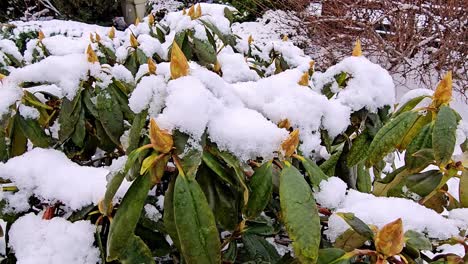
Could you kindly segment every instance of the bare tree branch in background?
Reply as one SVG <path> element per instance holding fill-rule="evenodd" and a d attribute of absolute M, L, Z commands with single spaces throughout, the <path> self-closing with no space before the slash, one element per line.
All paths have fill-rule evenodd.
<path fill-rule="evenodd" d="M 310 10 L 301 12 L 300 15 L 308 29 L 311 46 L 307 52 L 317 60 L 317 66 L 325 68 L 337 62 L 343 57 L 349 55 L 353 42 L 359 37 L 364 44 L 364 53 L 373 60 L 383 64 L 395 76 L 399 76 L 396 81 L 400 81 L 405 86 L 404 80 L 409 80 L 420 87 L 433 88 L 442 75 L 448 70 L 452 70 L 454 75 L 454 88 L 467 97 L 468 81 L 467 63 L 468 51 L 468 2 L 464 0 L 428 0 L 424 1 L 408 0 L 322 0 L 311 4 L 311 8 L 316 7 L 315 12 Z"/>

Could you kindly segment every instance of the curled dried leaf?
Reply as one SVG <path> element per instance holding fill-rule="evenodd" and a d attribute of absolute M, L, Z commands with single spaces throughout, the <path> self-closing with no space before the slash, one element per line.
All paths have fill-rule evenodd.
<path fill-rule="evenodd" d="M 174 79 L 188 75 L 189 71 L 189 66 L 186 58 L 184 54 L 180 48 L 175 41 L 174 41 L 172 45 L 171 54 L 170 66 L 171 78 Z"/>
<path fill-rule="evenodd" d="M 157 67 L 155 63 L 152 58 L 148 58 L 147 62 L 148 66 L 148 70 L 150 74 L 156 74 L 156 71 Z"/>
<path fill-rule="evenodd" d="M 299 143 L 299 129 L 298 131 L 297 129 L 292 132 L 291 132 L 289 136 L 281 145 L 281 147 L 284 152 L 285 157 L 289 158 L 290 157 L 293 155 L 296 150 Z"/>
<path fill-rule="evenodd" d="M 352 52 L 352 56 L 358 57 L 363 55 L 362 54 L 361 43 L 359 39 L 357 41 L 356 39 L 355 45 Z"/>
<path fill-rule="evenodd" d="M 387 257 L 393 256 L 399 254 L 403 250 L 404 244 L 404 233 L 403 226 L 401 218 L 387 224 L 380 229 L 377 233 L 375 237 L 375 242 L 376 250 L 381 254 Z"/>
<path fill-rule="evenodd" d="M 194 16 L 193 20 L 194 19 L 198 18 L 202 16 L 202 13 L 201 4 L 198 4 L 196 7 Z"/>
<path fill-rule="evenodd" d="M 288 119 L 284 119 L 282 120 L 278 123 L 278 127 L 281 128 L 290 129 L 291 127 L 290 121 Z"/>
<path fill-rule="evenodd" d="M 133 35 L 135 34 L 130 34 L 130 43 L 133 48 L 137 48 L 139 44 L 135 36 Z"/>
<path fill-rule="evenodd" d="M 99 34 L 97 33 L 95 33 L 95 38 L 97 42 L 100 42 L 101 40 L 101 38 Z"/>
<path fill-rule="evenodd" d="M 92 48 L 90 44 L 89 44 L 87 48 L 86 54 L 87 52 L 87 58 L 88 62 L 93 63 L 98 62 L 98 59 L 96 54 Z"/>
<path fill-rule="evenodd" d="M 107 207 L 107 211 L 103 208 L 105 208 L 104 203 L 104 199 L 103 199 L 99 201 L 98 205 L 98 209 L 101 214 L 106 216 L 110 216 L 113 210 L 113 206 L 112 203 L 109 203 Z"/>
<path fill-rule="evenodd" d="M 185 15 L 187 14 L 186 8 L 184 7 L 182 11 L 182 14 Z"/>
<path fill-rule="evenodd" d="M 288 41 L 289 40 L 288 35 L 284 34 L 282 38 L 282 41 Z"/>
<path fill-rule="evenodd" d="M 115 38 L 115 28 L 113 27 L 112 26 L 108 33 L 108 37 L 111 39 Z"/>
<path fill-rule="evenodd" d="M 213 69 L 216 73 L 220 73 L 221 71 L 221 66 L 218 60 L 217 60 L 215 64 L 214 63 L 214 67 Z"/>
<path fill-rule="evenodd" d="M 2 81 L 5 77 L 6 79 L 6 76 L 0 73 L 0 81 Z"/>
<path fill-rule="evenodd" d="M 193 4 L 189 9 L 187 13 L 187 15 L 191 17 L 193 19 L 194 19 L 193 16 L 194 18 L 195 12 L 195 7 Z"/>
<path fill-rule="evenodd" d="M 156 151 L 163 153 L 169 153 L 173 146 L 173 140 L 172 135 L 168 132 L 164 130 L 161 129 L 157 124 L 154 119 L 151 119 L 150 124 L 150 140 L 153 147 Z"/>
<path fill-rule="evenodd" d="M 432 106 L 437 108 L 444 104 L 448 104 L 450 101 L 452 97 L 452 73 L 450 70 L 439 83 L 434 93 L 433 98 Z"/>
<path fill-rule="evenodd" d="M 45 37 L 44 33 L 40 30 L 38 33 L 38 40 L 41 41 L 45 38 Z"/>
<path fill-rule="evenodd" d="M 150 13 L 148 16 L 148 21 L 149 25 L 154 25 L 155 21 L 155 19 L 154 15 Z"/>
<path fill-rule="evenodd" d="M 90 41 L 91 43 L 95 43 L 95 41 L 94 37 L 92 33 L 89 34 Z"/>
<path fill-rule="evenodd" d="M 312 76 L 314 74 L 315 70 L 315 61 L 313 60 L 312 59 L 309 63 L 309 71 L 308 69 L 309 76 Z"/>
<path fill-rule="evenodd" d="M 298 84 L 303 86 L 307 86 L 309 85 L 309 81 L 310 75 L 309 77 L 309 72 L 304 72 L 304 73 L 301 77 L 298 83 Z"/>
<path fill-rule="evenodd" d="M 252 44 L 254 40 L 252 36 L 253 35 L 249 35 L 248 40 L 248 44 L 251 45 Z"/>

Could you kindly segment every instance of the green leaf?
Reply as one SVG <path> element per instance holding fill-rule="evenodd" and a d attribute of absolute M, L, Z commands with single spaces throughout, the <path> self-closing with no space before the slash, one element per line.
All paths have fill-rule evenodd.
<path fill-rule="evenodd" d="M 368 154 L 369 147 L 372 141 L 372 139 L 368 133 L 364 132 L 360 134 L 352 141 L 352 143 L 347 159 L 347 165 L 350 167 L 354 166 L 360 162 L 361 161 L 366 159 Z"/>
<path fill-rule="evenodd" d="M 370 229 L 368 225 L 364 223 L 361 219 L 357 218 L 353 213 L 345 213 L 341 212 L 339 213 L 335 213 L 339 216 L 355 231 L 359 234 L 368 239 L 373 239 L 374 235 L 372 230 Z"/>
<path fill-rule="evenodd" d="M 238 190 L 223 183 L 219 178 L 214 176 L 212 171 L 204 165 L 202 165 L 197 172 L 197 180 L 205 195 L 212 211 L 219 226 L 225 230 L 234 230 L 240 221 L 238 207 L 240 198 Z"/>
<path fill-rule="evenodd" d="M 93 97 L 89 89 L 84 89 L 82 92 L 82 100 L 85 107 L 90 114 L 96 118 L 100 118 L 99 117 L 95 104 L 93 103 L 91 98 Z"/>
<path fill-rule="evenodd" d="M 21 130 L 26 137 L 27 138 L 32 142 L 34 146 L 44 148 L 46 148 L 50 146 L 51 142 L 50 138 L 46 135 L 44 129 L 40 127 L 39 122 L 38 124 L 37 120 L 31 119 L 27 119 L 23 118 L 20 114 L 17 114 L 15 119 L 16 121 L 16 125 L 18 125 Z"/>
<path fill-rule="evenodd" d="M 8 158 L 8 146 L 6 140 L 6 136 L 5 129 L 6 125 L 2 125 L 1 121 L 0 123 L 1 127 L 0 128 L 0 162 L 3 162 L 7 160 Z"/>
<path fill-rule="evenodd" d="M 302 163 L 307 174 L 313 186 L 317 187 L 318 186 L 319 186 L 321 181 L 323 180 L 327 180 L 328 176 L 321 170 L 319 166 L 316 165 L 315 161 L 312 160 L 304 157 L 305 158 L 300 159 L 301 163 Z"/>
<path fill-rule="evenodd" d="M 365 167 L 363 163 L 359 163 L 357 166 L 357 183 L 356 181 L 357 188 L 360 192 L 369 193 L 371 192 L 372 188 L 372 184 L 371 177 L 369 171 L 369 169 Z"/>
<path fill-rule="evenodd" d="M 202 64 L 212 64 L 216 63 L 217 58 L 216 55 L 216 51 L 213 47 L 209 42 L 208 40 L 201 40 L 197 38 L 193 38 L 193 47 L 194 51 L 197 56 L 197 57 Z"/>
<path fill-rule="evenodd" d="M 406 166 L 403 166 L 395 170 L 390 173 L 386 174 L 386 176 L 382 179 L 377 182 L 379 182 L 385 184 L 387 184 L 393 181 L 397 175 L 401 173 L 406 170 Z"/>
<path fill-rule="evenodd" d="M 174 218 L 174 189 L 176 178 L 172 177 L 164 196 L 164 210 L 163 219 L 165 230 L 172 240 L 177 249 L 180 251 L 181 249 L 179 238 Z"/>
<path fill-rule="evenodd" d="M 228 263 L 234 263 L 237 257 L 237 243 L 235 240 L 230 242 L 227 250 L 223 252 L 223 256 L 222 257 L 223 263 L 227 262 Z"/>
<path fill-rule="evenodd" d="M 273 187 L 272 176 L 273 178 L 272 163 L 271 161 L 265 163 L 260 167 L 256 169 L 250 180 L 249 185 L 251 192 L 248 202 L 244 209 L 245 209 L 244 214 L 248 219 L 252 219 L 258 216 L 265 208 L 272 197 Z"/>
<path fill-rule="evenodd" d="M 58 133 L 59 139 L 62 142 L 66 141 L 73 134 L 76 125 L 80 117 L 81 111 L 81 93 L 79 92 L 72 101 L 71 101 L 66 98 L 63 99 L 58 119 L 60 125 L 60 129 Z"/>
<path fill-rule="evenodd" d="M 349 252 L 355 250 L 353 249 L 358 249 L 363 246 L 365 242 L 369 240 L 369 239 L 361 235 L 352 229 L 350 228 L 336 238 L 334 245 L 334 247 L 343 249 L 344 251 Z"/>
<path fill-rule="evenodd" d="M 419 96 L 412 99 L 407 102 L 400 107 L 399 107 L 397 111 L 396 111 L 392 114 L 392 118 L 393 118 L 401 114 L 402 113 L 412 110 L 417 105 L 425 98 L 429 98 L 431 96 L 425 95 L 421 95 L 423 96 Z"/>
<path fill-rule="evenodd" d="M 193 168 L 186 171 L 187 177 L 180 173 L 175 182 L 173 203 L 174 209 L 174 219 L 181 247 L 181 252 L 184 258 L 187 263 L 220 263 L 221 259 L 220 250 L 220 244 L 214 216 L 203 192 L 198 183 L 194 179 L 195 175 L 188 175 L 188 173 L 193 173 Z"/>
<path fill-rule="evenodd" d="M 344 250 L 336 248 L 327 248 L 323 249 L 319 249 L 319 255 L 318 259 L 317 264 L 345 264 L 350 263 L 349 258 L 345 258 L 345 256 L 346 252 Z"/>
<path fill-rule="evenodd" d="M 243 194 L 244 204 L 245 206 L 248 202 L 249 198 L 249 191 L 248 187 L 245 182 L 245 177 L 244 172 L 237 158 L 231 154 L 225 151 L 220 151 L 214 148 L 210 148 L 210 151 L 212 151 L 216 153 L 214 154 L 220 157 L 225 161 L 228 166 L 234 170 L 238 183 L 242 186 L 243 190 Z"/>
<path fill-rule="evenodd" d="M 302 263 L 314 263 L 317 261 L 321 235 L 321 226 L 316 204 L 311 189 L 299 171 L 293 166 L 289 165 L 283 169 L 280 178 L 280 197 L 281 215 L 287 231 L 292 242 L 295 254 Z"/>
<path fill-rule="evenodd" d="M 406 177 L 403 184 L 412 192 L 424 197 L 433 191 L 438 186 L 442 179 L 442 173 L 438 170 L 431 170 L 426 172 L 410 175 Z"/>
<path fill-rule="evenodd" d="M 330 158 L 321 164 L 319 167 L 326 175 L 330 176 L 334 176 L 335 174 L 335 169 L 339 159 L 340 159 L 343 149 L 339 150 L 333 154 L 332 154 Z"/>
<path fill-rule="evenodd" d="M 18 156 L 26 152 L 27 148 L 27 139 L 17 123 L 16 119 L 15 117 L 10 119 L 9 131 L 10 141 L 11 139 L 10 149 L 11 147 L 10 153 L 10 157 L 13 157 Z"/>
<path fill-rule="evenodd" d="M 221 163 L 217 160 L 215 156 L 208 151 L 204 151 L 203 154 L 202 158 L 203 162 L 225 182 L 233 186 L 235 186 L 235 185 L 228 172 Z"/>
<path fill-rule="evenodd" d="M 84 140 L 86 135 L 85 118 L 85 111 L 82 107 L 80 113 L 80 114 L 77 124 L 76 122 L 75 130 L 72 135 L 71 138 L 72 142 L 79 147 L 83 147 Z"/>
<path fill-rule="evenodd" d="M 120 107 L 117 101 L 105 90 L 101 90 L 97 95 L 96 104 L 96 108 L 99 115 L 99 119 L 106 133 L 112 141 L 112 142 L 118 146 L 120 146 L 120 138 L 124 132 L 123 119 L 123 115 Z"/>
<path fill-rule="evenodd" d="M 137 148 L 140 142 L 140 138 L 142 135 L 142 131 L 144 131 L 144 128 L 146 124 L 146 120 L 147 116 L 148 115 L 147 110 L 145 110 L 141 112 L 137 114 L 136 114 L 129 132 L 128 147 L 126 150 L 127 153 L 131 153 L 133 150 Z"/>
<path fill-rule="evenodd" d="M 141 238 L 132 234 L 128 239 L 126 247 L 122 253 L 121 252 L 120 263 L 125 264 L 136 264 L 134 263 L 143 264 L 150 264 L 155 263 L 151 251 Z"/>
<path fill-rule="evenodd" d="M 453 110 L 447 106 L 442 106 L 439 111 L 436 118 L 434 125 L 432 137 L 432 145 L 434 152 L 434 156 L 436 161 L 439 166 L 445 167 L 450 161 L 455 147 L 456 139 L 457 117 Z"/>
<path fill-rule="evenodd" d="M 188 150 L 184 157 L 181 161 L 181 164 L 183 169 L 183 173 L 188 179 L 189 180 L 194 180 L 196 176 L 197 171 L 201 163 L 202 157 L 202 152 L 196 149 L 190 149 L 192 150 Z"/>
<path fill-rule="evenodd" d="M 102 125 L 97 119 L 95 122 L 96 134 L 97 139 L 98 137 L 98 147 L 107 152 L 113 152 L 116 146 L 114 142 L 110 139 Z"/>
<path fill-rule="evenodd" d="M 110 226 L 107 244 L 107 262 L 127 257 L 125 251 L 134 246 L 132 239 L 134 236 L 134 231 L 139 219 L 147 196 L 151 186 L 150 176 L 147 174 L 136 179 L 131 186 L 123 198 L 112 222 Z M 137 244 L 142 245 L 139 241 Z"/>
<path fill-rule="evenodd" d="M 183 153 L 185 150 L 187 143 L 187 142 L 190 137 L 186 134 L 177 130 L 176 129 L 173 133 L 173 138 L 175 150 L 175 154 L 179 155 Z"/>
<path fill-rule="evenodd" d="M 461 176 L 460 178 L 459 189 L 459 193 L 460 203 L 462 207 L 467 208 L 468 208 L 468 170 L 464 170 L 466 171 L 463 171 Z"/>
<path fill-rule="evenodd" d="M 425 125 L 429 124 L 432 120 L 432 113 L 428 113 L 424 115 L 419 115 L 418 117 L 406 134 L 402 139 L 400 143 L 396 146 L 399 150 L 403 150 L 407 148 L 408 146 L 414 139 L 419 133 Z"/>
<path fill-rule="evenodd" d="M 409 172 L 414 173 L 418 172 L 422 170 L 428 166 L 433 160 L 421 159 L 414 156 L 415 153 L 423 149 L 427 149 L 432 148 L 432 136 L 433 124 L 428 124 L 424 127 L 423 127 L 419 133 L 410 144 L 409 144 L 405 154 L 405 163 L 407 167 Z"/>
<path fill-rule="evenodd" d="M 280 257 L 274 246 L 267 241 L 262 237 L 256 235 L 250 234 L 244 234 L 242 237 L 242 241 L 250 259 L 255 261 L 256 264 L 262 261 L 269 263 L 276 263 L 280 258 Z"/>
<path fill-rule="evenodd" d="M 416 249 L 421 250 L 432 250 L 432 245 L 429 239 L 422 234 L 418 232 L 411 230 L 407 230 L 404 235 L 406 246 L 410 246 Z"/>
<path fill-rule="evenodd" d="M 416 112 L 411 111 L 403 113 L 390 121 L 382 128 L 378 131 L 371 144 L 370 144 L 368 156 L 367 160 L 370 165 L 375 164 L 380 161 L 389 153 L 395 149 L 395 148 L 401 141 L 418 117 L 420 115 Z"/>

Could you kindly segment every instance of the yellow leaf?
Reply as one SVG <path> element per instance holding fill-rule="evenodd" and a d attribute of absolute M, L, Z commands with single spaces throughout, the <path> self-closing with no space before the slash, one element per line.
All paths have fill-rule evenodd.
<path fill-rule="evenodd" d="M 98 58 L 97 58 L 96 54 L 92 48 L 90 44 L 89 44 L 87 48 L 86 54 L 87 52 L 87 58 L 88 62 L 93 63 L 98 62 Z"/>
<path fill-rule="evenodd" d="M 357 56 L 355 57 L 362 56 L 362 54 L 361 43 L 359 39 L 358 39 L 355 44 L 354 48 L 352 52 L 352 56 Z"/>
<path fill-rule="evenodd" d="M 140 20 L 138 16 L 135 20 L 135 23 L 134 23 L 136 27 L 140 22 Z"/>
<path fill-rule="evenodd" d="M 187 14 L 187 10 L 186 12 L 185 6 L 182 11 L 182 14 L 185 15 Z"/>
<path fill-rule="evenodd" d="M 155 22 L 155 17 L 152 15 L 154 14 L 150 14 L 149 13 L 148 18 L 149 25 L 153 25 Z"/>
<path fill-rule="evenodd" d="M 202 16 L 202 13 L 201 4 L 198 4 L 198 6 L 196 8 L 194 16 L 194 19 L 198 18 Z"/>
<path fill-rule="evenodd" d="M 111 39 L 113 39 L 115 36 L 115 28 L 113 27 L 112 26 L 108 33 L 108 37 Z"/>
<path fill-rule="evenodd" d="M 292 132 L 291 133 L 289 136 L 281 145 L 282 150 L 284 151 L 285 157 L 287 157 L 287 158 L 293 155 L 296 150 L 299 143 L 299 129 L 298 131 L 297 129 Z"/>
<path fill-rule="evenodd" d="M 278 127 L 281 128 L 290 129 L 291 127 L 291 125 L 288 119 L 284 119 L 282 120 L 278 123 Z"/>
<path fill-rule="evenodd" d="M 95 37 L 97 42 L 100 42 L 101 40 L 101 38 L 99 34 L 97 33 L 95 33 Z"/>
<path fill-rule="evenodd" d="M 0 73 L 0 81 L 4 79 L 5 77 L 6 79 L 6 76 Z"/>
<path fill-rule="evenodd" d="M 283 41 L 288 41 L 289 38 L 288 37 L 286 34 L 284 34 L 282 40 Z"/>
<path fill-rule="evenodd" d="M 171 78 L 174 79 L 188 75 L 189 71 L 189 66 L 186 58 L 184 54 L 180 48 L 175 41 L 174 41 L 172 45 L 171 54 L 170 66 Z"/>
<path fill-rule="evenodd" d="M 195 7 L 193 4 L 189 9 L 187 15 L 189 16 L 193 19 L 194 19 L 193 16 L 194 18 L 195 12 Z"/>
<path fill-rule="evenodd" d="M 41 41 L 45 38 L 45 37 L 44 33 L 40 30 L 38 33 L 38 40 Z"/>
<path fill-rule="evenodd" d="M 433 98 L 432 106 L 437 108 L 443 104 L 448 104 L 450 101 L 452 97 L 452 73 L 450 70 L 439 83 L 434 93 Z"/>
<path fill-rule="evenodd" d="M 156 151 L 163 153 L 169 153 L 172 148 L 173 144 L 173 140 L 172 135 L 168 132 L 159 128 L 154 119 L 151 119 L 150 124 L 150 140 L 153 147 Z"/>
<path fill-rule="evenodd" d="M 112 203 L 109 203 L 107 207 L 107 210 L 105 210 L 104 205 L 104 200 L 100 200 L 98 204 L 98 209 L 101 214 L 106 216 L 110 216 L 113 210 L 113 206 Z"/>
<path fill-rule="evenodd" d="M 300 85 L 304 86 L 308 86 L 309 84 L 309 72 L 304 72 L 304 73 L 301 77 L 298 83 Z"/>
<path fill-rule="evenodd" d="M 403 226 L 401 218 L 387 224 L 380 229 L 377 233 L 375 237 L 375 246 L 377 251 L 387 257 L 393 256 L 399 254 L 402 250 L 404 246 L 404 235 Z"/>
<path fill-rule="evenodd" d="M 139 44 L 136 38 L 133 33 L 131 34 L 130 35 L 130 43 L 133 48 L 137 48 Z"/>
<path fill-rule="evenodd" d="M 150 172 L 151 178 L 152 183 L 155 185 L 161 182 L 161 180 L 164 175 L 165 170 L 168 162 L 171 156 L 172 155 L 163 155 L 161 158 L 157 159 L 155 163 L 151 168 Z"/>
<path fill-rule="evenodd" d="M 95 42 L 95 40 L 92 33 L 89 34 L 90 42 L 93 43 Z"/>
<path fill-rule="evenodd" d="M 153 58 L 148 58 L 147 62 L 148 66 L 148 70 L 150 74 L 156 74 L 156 71 L 157 67 L 155 63 L 152 59 Z"/>
<path fill-rule="evenodd" d="M 251 45 L 252 44 L 254 40 L 252 36 L 253 35 L 249 35 L 248 40 L 248 44 Z"/>
<path fill-rule="evenodd" d="M 140 175 L 143 175 L 149 170 L 153 167 L 157 160 L 161 158 L 162 155 L 158 155 L 158 153 L 156 152 L 152 152 L 152 154 L 144 159 L 141 166 L 140 171 Z"/>
<path fill-rule="evenodd" d="M 315 61 L 313 60 L 312 59 L 309 63 L 309 76 L 312 76 L 315 70 Z"/>
<path fill-rule="evenodd" d="M 221 71 L 221 66 L 218 60 L 217 60 L 215 64 L 214 65 L 214 70 L 216 73 L 220 73 Z"/>

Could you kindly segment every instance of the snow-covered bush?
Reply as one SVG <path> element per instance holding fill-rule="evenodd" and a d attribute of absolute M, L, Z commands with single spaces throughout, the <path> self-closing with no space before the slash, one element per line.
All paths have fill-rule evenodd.
<path fill-rule="evenodd" d="M 23 52 L 13 42 L 32 28 L 18 23 L 16 30 L 7 30 L 0 42 L 0 124 L 0 178 L 2 182 L 1 218 L 6 222 L 6 259 L 20 263 L 146 263 L 165 262 L 207 263 L 294 263 L 462 263 L 467 257 L 468 176 L 466 166 L 467 126 L 449 105 L 451 97 L 451 74 L 447 74 L 435 91 L 413 90 L 396 104 L 393 80 L 386 71 L 363 57 L 359 42 L 350 56 L 324 72 L 315 72 L 313 61 L 287 40 L 256 44 L 255 37 L 241 38 L 232 33 L 230 17 L 234 10 L 222 5 L 202 4 L 183 11 L 169 13 L 160 22 L 150 16 L 123 32 L 98 27 L 82 26 L 80 31 L 47 28 L 45 22 L 37 38 L 29 39 Z"/>

